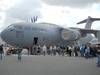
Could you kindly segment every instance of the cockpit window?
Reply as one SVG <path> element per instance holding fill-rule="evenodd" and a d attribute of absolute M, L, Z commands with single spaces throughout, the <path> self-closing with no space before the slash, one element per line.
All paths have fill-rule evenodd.
<path fill-rule="evenodd" d="M 23 27 L 21 26 L 15 25 L 14 27 L 18 29 L 23 29 Z"/>
<path fill-rule="evenodd" d="M 9 25 L 8 28 L 13 28 L 13 25 Z"/>

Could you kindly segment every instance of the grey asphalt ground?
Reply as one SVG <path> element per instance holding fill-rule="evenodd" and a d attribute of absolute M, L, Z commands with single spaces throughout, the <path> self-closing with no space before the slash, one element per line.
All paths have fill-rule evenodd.
<path fill-rule="evenodd" d="M 96 61 L 97 59 L 95 58 L 91 59 L 87 59 L 80 57 L 71 57 L 63 56 L 65 57 L 61 56 L 24 56 L 23 55 L 22 60 L 21 62 L 17 60 L 17 56 L 12 55 L 10 56 L 4 56 L 2 62 L 0 59 L 0 75 L 100 75 L 100 68 L 96 66 Z"/>

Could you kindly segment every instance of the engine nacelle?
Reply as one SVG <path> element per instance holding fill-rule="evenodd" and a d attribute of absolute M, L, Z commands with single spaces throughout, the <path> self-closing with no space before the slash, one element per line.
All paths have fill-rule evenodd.
<path fill-rule="evenodd" d="M 80 32 L 77 30 L 67 29 L 63 29 L 61 33 L 61 36 L 63 40 L 74 40 L 72 41 L 79 39 L 80 37 Z"/>

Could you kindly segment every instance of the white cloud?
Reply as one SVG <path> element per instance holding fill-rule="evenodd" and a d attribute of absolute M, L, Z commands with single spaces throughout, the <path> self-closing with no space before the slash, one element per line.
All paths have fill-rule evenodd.
<path fill-rule="evenodd" d="M 9 9 L 11 7 L 17 2 L 20 0 L 0 0 L 0 11 L 5 11 Z"/>
<path fill-rule="evenodd" d="M 7 10 L 9 10 L 15 3 L 19 1 L 20 0 L 0 0 L 0 31 L 6 27 L 5 25 L 4 27 L 5 23 L 4 25 L 5 22 Z"/>
<path fill-rule="evenodd" d="M 92 5 L 90 4 L 99 3 L 100 1 L 100 0 L 42 0 L 46 3 L 52 5 L 58 5 L 65 6 L 76 7 L 80 7 L 78 8 L 82 7 L 86 7 Z"/>
<path fill-rule="evenodd" d="M 9 8 L 11 9 L 7 11 L 7 17 L 18 19 L 27 21 L 30 17 L 38 15 L 36 16 L 40 16 L 40 12 L 39 9 L 41 8 L 40 1 L 38 0 L 21 0 L 21 2 L 20 2 L 11 8 Z"/>
<path fill-rule="evenodd" d="M 21 21 L 26 21 L 30 19 L 30 17 L 34 16 L 38 16 L 42 18 L 38 20 L 47 22 L 51 23 L 54 23 L 60 25 L 64 27 L 72 26 L 76 27 L 77 26 L 83 28 L 85 24 L 81 25 L 76 25 L 77 22 L 82 20 L 86 18 L 88 17 L 86 16 L 99 17 L 100 17 L 100 4 L 96 4 L 98 3 L 97 2 L 99 3 L 100 0 L 4 0 L 0 0 L 0 12 L 4 15 L 0 15 L 0 28 L 3 28 L 14 22 Z M 97 26 L 96 25 L 98 25 L 98 22 L 94 22 L 93 25 L 95 25 L 93 28 L 100 28 Z M 85 8 L 72 8 L 75 7 L 84 7 L 85 5 Z M 45 1 L 45 5 L 43 2 Z M 49 4 L 51 5 L 48 5 Z M 55 6 L 52 6 L 53 5 Z M 92 6 L 89 6 L 90 5 Z M 6 26 L 3 26 L 4 25 Z"/>
<path fill-rule="evenodd" d="M 41 0 L 0 0 L 0 14 L 2 12 L 3 15 L 0 15 L 0 31 L 9 25 L 9 24 L 20 21 L 28 21 L 31 17 L 36 16 L 41 16 L 40 10 L 41 8 L 41 4 L 42 4 Z"/>
<path fill-rule="evenodd" d="M 5 18 L 5 16 L 4 12 L 0 12 L 0 23 L 2 23 Z"/>
<path fill-rule="evenodd" d="M 87 18 L 88 16 L 95 17 L 100 17 L 100 13 L 99 15 L 100 11 L 99 9 L 98 11 L 98 8 L 99 4 L 94 4 L 93 6 L 82 9 L 78 8 L 65 7 L 59 6 L 52 6 L 44 4 L 42 10 L 41 9 L 44 19 L 43 17 L 43 21 L 44 21 L 57 24 L 62 26 L 65 27 L 77 27 L 84 28 L 85 26 L 85 24 L 79 25 L 75 24 L 78 22 L 82 20 Z M 97 29 L 96 28 L 95 26 L 97 26 L 97 24 L 95 25 L 95 23 L 99 23 L 98 22 L 94 22 L 92 28 L 95 29 L 93 28 Z"/>

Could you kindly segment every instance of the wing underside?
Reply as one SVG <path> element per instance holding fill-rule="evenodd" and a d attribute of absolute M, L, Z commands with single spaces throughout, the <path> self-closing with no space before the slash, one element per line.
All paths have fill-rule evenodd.
<path fill-rule="evenodd" d="M 82 36 L 86 35 L 87 34 L 95 34 L 93 35 L 97 36 L 97 32 L 100 30 L 96 30 L 86 29 L 79 29 L 80 32 Z"/>

